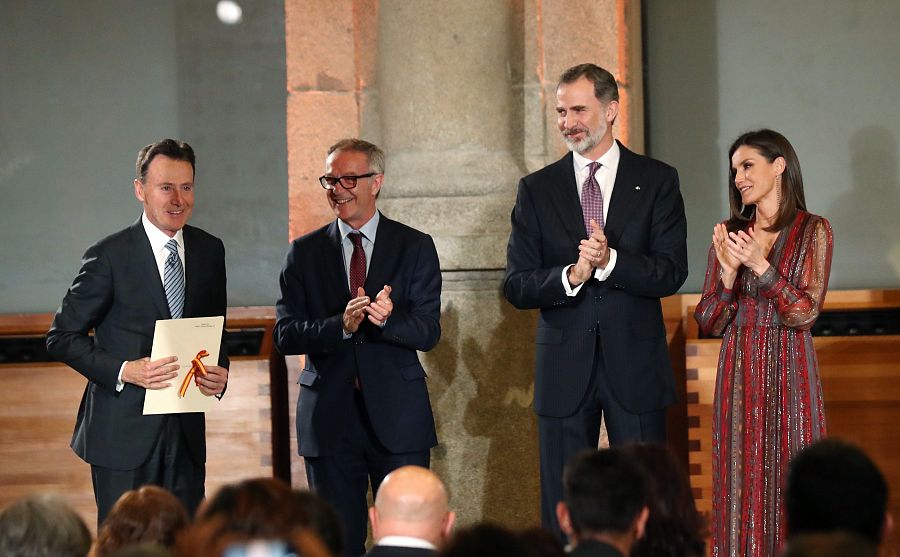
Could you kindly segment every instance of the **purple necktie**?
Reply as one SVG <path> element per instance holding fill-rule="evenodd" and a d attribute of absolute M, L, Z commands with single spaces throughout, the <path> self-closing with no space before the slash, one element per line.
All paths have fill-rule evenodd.
<path fill-rule="evenodd" d="M 603 207 L 603 198 L 595 174 L 602 165 L 598 162 L 593 162 L 589 164 L 588 175 L 583 185 L 581 199 L 585 229 L 588 237 L 592 234 L 592 229 L 590 223 L 592 219 L 596 221 L 602 230 L 604 228 Z"/>
<path fill-rule="evenodd" d="M 353 250 L 350 261 L 349 270 L 349 274 L 351 294 L 351 298 L 357 298 L 358 288 L 364 287 L 366 276 L 366 259 L 364 249 L 362 245 L 362 233 L 353 232 L 348 235 L 353 245 Z"/>

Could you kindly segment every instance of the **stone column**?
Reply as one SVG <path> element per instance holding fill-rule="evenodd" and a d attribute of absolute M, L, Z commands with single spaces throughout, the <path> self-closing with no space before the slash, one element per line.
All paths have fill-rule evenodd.
<path fill-rule="evenodd" d="M 314 126 L 322 108 L 354 115 L 335 119 L 325 128 L 336 137 L 358 134 L 383 146 L 387 156 L 387 169 L 379 205 L 385 214 L 433 235 L 438 248 L 444 279 L 442 302 L 442 340 L 434 350 L 423 355 L 441 443 L 432 453 L 433 468 L 447 481 L 462 524 L 488 519 L 516 527 L 539 523 L 539 498 L 537 436 L 532 404 L 535 312 L 520 312 L 504 301 L 501 291 L 510 216 L 519 177 L 560 157 L 565 150 L 555 127 L 555 79 L 564 68 L 589 60 L 610 69 L 619 79 L 623 106 L 616 133 L 639 152 L 642 147 L 626 140 L 641 137 L 639 1 L 635 0 L 504 1 L 428 0 L 342 0 L 334 3 L 288 0 L 289 152 L 292 234 L 315 227 L 293 224 L 325 219 L 324 198 L 314 198 L 303 165 L 310 156 L 320 170 L 326 143 Z M 292 72 L 292 50 L 308 45 L 307 37 L 332 37 L 335 49 L 296 55 L 304 70 Z M 311 9 L 336 13 L 330 19 L 291 13 Z M 319 79 L 323 74 L 338 81 Z"/>

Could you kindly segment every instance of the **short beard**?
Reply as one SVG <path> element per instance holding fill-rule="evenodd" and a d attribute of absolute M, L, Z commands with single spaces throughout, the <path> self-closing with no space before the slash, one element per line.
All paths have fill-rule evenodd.
<path fill-rule="evenodd" d="M 592 134 L 587 130 L 585 137 L 580 140 L 574 140 L 563 133 L 563 138 L 569 150 L 583 155 L 585 153 L 591 150 L 599 144 L 603 137 L 603 133 Z M 601 132 L 605 132 L 605 130 L 600 130 Z"/>

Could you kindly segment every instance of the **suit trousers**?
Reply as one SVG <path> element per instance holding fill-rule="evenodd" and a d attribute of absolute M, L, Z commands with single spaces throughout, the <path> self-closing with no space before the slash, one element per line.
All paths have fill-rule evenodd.
<path fill-rule="evenodd" d="M 188 446 L 177 415 L 167 415 L 158 439 L 147 460 L 138 468 L 131 470 L 117 470 L 91 465 L 93 486 L 98 510 L 98 529 L 118 499 L 127 491 L 137 489 L 146 485 L 157 485 L 170 491 L 183 503 L 192 518 L 205 494 L 205 463 L 196 463 Z"/>
<path fill-rule="evenodd" d="M 599 335 L 595 344 L 593 360 L 593 373 L 582 401 L 573 414 L 562 418 L 538 415 L 541 485 L 541 504 L 542 526 L 557 536 L 565 545 L 566 539 L 559 525 L 556 513 L 556 506 L 564 497 L 562 478 L 566 464 L 577 454 L 584 450 L 598 447 L 601 419 L 605 419 L 608 437 L 611 446 L 635 442 L 649 442 L 666 443 L 666 414 L 664 409 L 641 414 L 630 413 L 620 405 L 610 388 L 604 369 L 601 344 Z"/>
<path fill-rule="evenodd" d="M 367 493 L 370 482 L 373 498 L 385 476 L 396 468 L 407 465 L 430 467 L 430 449 L 408 453 L 391 453 L 379 442 L 369 420 L 361 392 L 356 390 L 345 428 L 333 451 L 329 455 L 305 458 L 307 477 L 310 488 L 331 504 L 341 518 L 344 528 L 344 557 L 357 557 L 366 553 L 365 544 L 367 536 Z"/>

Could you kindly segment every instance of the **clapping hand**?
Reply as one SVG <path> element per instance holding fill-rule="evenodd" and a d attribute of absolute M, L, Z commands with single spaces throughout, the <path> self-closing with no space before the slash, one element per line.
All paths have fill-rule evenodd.
<path fill-rule="evenodd" d="M 378 326 L 383 326 L 388 318 L 391 314 L 393 309 L 393 303 L 390 297 L 392 290 L 391 286 L 385 285 L 375 298 L 375 301 L 365 307 L 365 311 L 368 315 L 369 321 Z"/>

